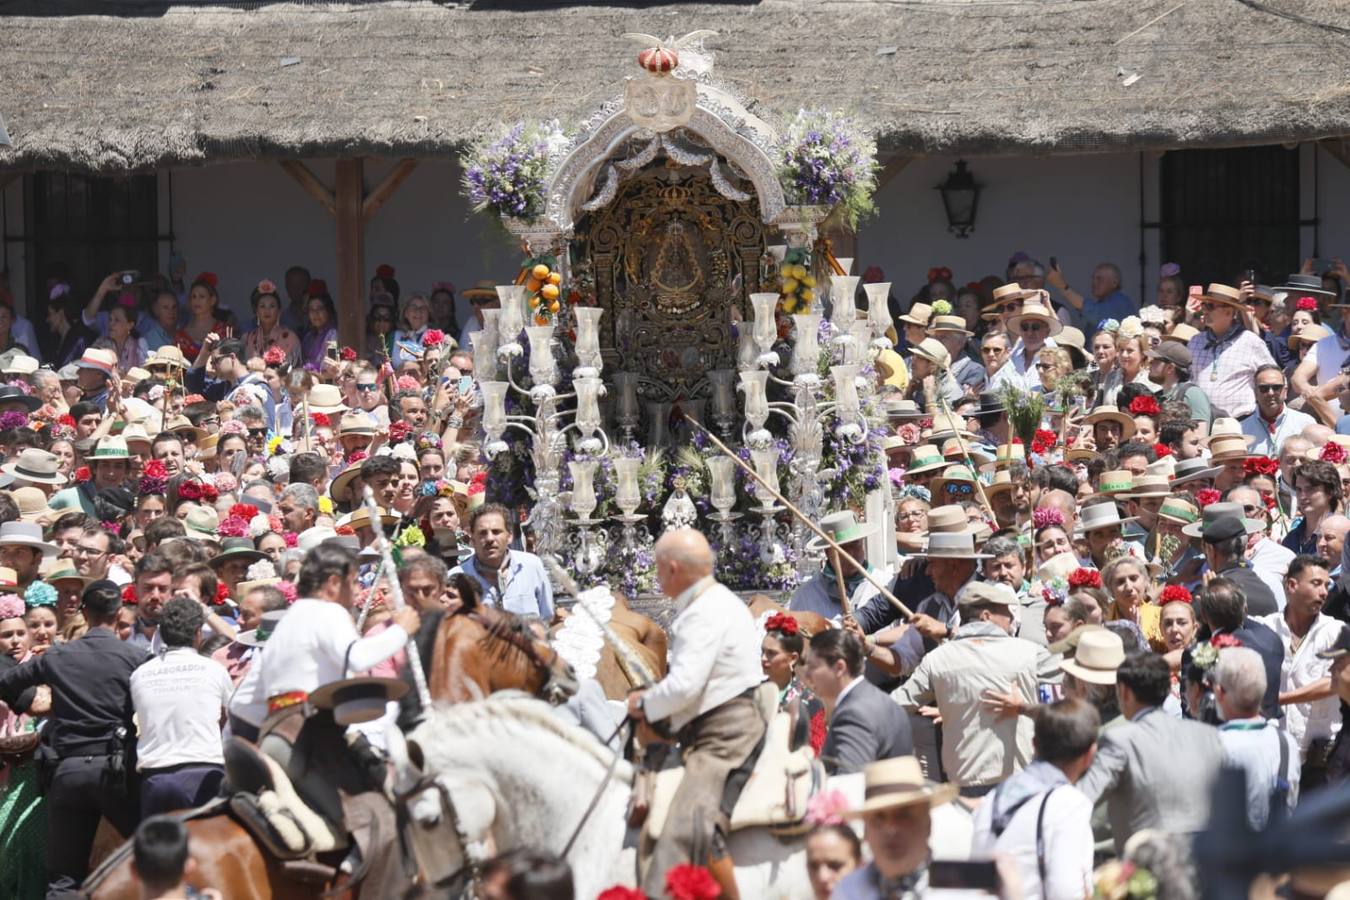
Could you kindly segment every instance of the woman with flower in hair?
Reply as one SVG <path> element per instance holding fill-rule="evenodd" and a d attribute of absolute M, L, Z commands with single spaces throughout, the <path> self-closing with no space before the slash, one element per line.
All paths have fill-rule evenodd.
<path fill-rule="evenodd" d="M 1166 646 L 1161 629 L 1161 610 L 1152 600 L 1152 587 L 1147 563 L 1133 556 L 1125 555 L 1117 557 L 1106 564 L 1101 574 L 1103 585 L 1111 597 L 1111 602 L 1105 613 L 1107 621 L 1124 620 L 1137 626 L 1151 647 L 1157 652 L 1163 652 Z"/>
<path fill-rule="evenodd" d="M 68 479 L 72 477 L 74 472 L 77 467 L 76 462 L 78 455 L 72 439 L 63 437 L 54 440 L 48 449 L 58 458 L 58 467 L 57 471 Z"/>
<path fill-rule="evenodd" d="M 1322 325 L 1320 310 L 1316 299 L 1309 296 L 1299 297 L 1295 302 L 1290 324 L 1290 335 L 1300 335 L 1304 329 L 1311 325 Z"/>
<path fill-rule="evenodd" d="M 1058 554 L 1066 552 L 1074 552 L 1074 547 L 1059 511 L 1054 509 L 1043 508 L 1033 511 L 1034 545 L 1036 552 L 1036 561 L 1039 566 Z"/>
<path fill-rule="evenodd" d="M 394 332 L 392 339 L 391 363 L 397 371 L 408 360 L 420 361 L 425 351 L 424 340 L 429 330 L 428 326 L 431 312 L 430 302 L 422 292 L 415 292 L 410 295 L 404 308 L 401 327 Z"/>
<path fill-rule="evenodd" d="M 797 620 L 787 613 L 773 613 L 765 623 L 765 635 L 761 647 L 761 665 L 766 678 L 774 683 L 779 692 L 779 711 L 787 711 L 792 722 L 790 745 L 793 750 L 808 743 L 817 756 L 826 736 L 826 719 L 823 703 L 799 680 L 797 673 L 804 657 L 805 639 Z"/>
<path fill-rule="evenodd" d="M 43 897 L 47 880 L 45 846 L 47 827 L 47 811 L 39 789 L 33 753 L 38 743 L 39 718 L 50 711 L 52 695 L 48 686 L 35 687 L 27 714 L 16 714 L 0 701 L 0 833 L 3 837 L 3 862 L 0 866 L 0 897 Z M 25 620 L 26 608 L 23 599 L 13 593 L 0 596 L 0 651 L 19 664 L 33 657 L 29 631 Z"/>
<path fill-rule="evenodd" d="M 279 365 L 294 366 L 300 357 L 300 338 L 281 323 L 282 305 L 277 286 L 268 279 L 262 279 L 251 293 L 251 302 L 255 319 L 255 327 L 245 336 L 244 345 L 247 358 L 263 358 L 268 365 Z M 268 352 L 274 348 L 280 351 L 282 359 L 276 359 L 276 354 L 269 358 Z"/>
<path fill-rule="evenodd" d="M 1142 384 L 1150 391 L 1157 391 L 1160 387 L 1149 380 L 1146 353 L 1149 348 L 1148 341 L 1141 322 L 1136 317 L 1130 317 L 1122 322 L 1116 337 L 1116 362 L 1115 379 L 1103 386 L 1108 398 L 1104 402 L 1111 404 L 1116 403 L 1116 396 L 1124 385 L 1134 383 Z"/>
<path fill-rule="evenodd" d="M 230 314 L 219 307 L 218 280 L 214 273 L 204 272 L 197 276 L 190 288 L 188 296 L 188 306 L 189 320 L 176 331 L 174 342 L 188 360 L 195 360 L 200 354 L 207 334 L 213 333 L 223 338 L 229 331 Z"/>
<path fill-rule="evenodd" d="M 1198 630 L 1198 624 L 1191 594 L 1183 585 L 1168 585 L 1162 589 L 1158 598 L 1160 609 L 1160 625 L 1165 647 L 1165 654 L 1173 670 L 1171 698 L 1163 707 L 1175 715 L 1181 716 L 1181 683 L 1178 675 L 1184 651 L 1194 644 Z"/>
<path fill-rule="evenodd" d="M 1104 387 L 1107 382 L 1111 380 L 1115 371 L 1117 354 L 1115 342 L 1115 333 L 1104 329 L 1098 331 L 1093 335 L 1090 346 L 1094 366 L 1096 382 L 1099 388 Z M 1101 399 L 1097 402 L 1104 404 L 1114 401 L 1114 394 L 1108 402 L 1104 394 L 1100 394 Z"/>
<path fill-rule="evenodd" d="M 59 641 L 59 621 L 56 609 L 58 596 L 57 589 L 43 581 L 35 581 L 25 590 L 24 599 L 27 611 L 24 618 L 29 634 L 29 648 L 33 656 L 39 655 L 49 649 Z"/>
<path fill-rule="evenodd" d="M 1161 412 L 1159 404 L 1153 396 L 1145 395 L 1136 397 L 1130 401 L 1128 412 L 1133 418 L 1135 425 L 1135 434 L 1132 440 L 1150 445 L 1156 443 L 1158 436 L 1158 422 Z"/>

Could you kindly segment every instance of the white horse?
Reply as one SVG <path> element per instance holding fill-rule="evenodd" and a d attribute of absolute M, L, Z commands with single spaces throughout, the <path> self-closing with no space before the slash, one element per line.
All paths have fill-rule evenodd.
<path fill-rule="evenodd" d="M 560 854 L 599 790 L 600 798 L 566 857 L 574 874 L 577 897 L 593 898 L 610 885 L 636 885 L 635 850 L 623 847 L 634 769 L 620 759 L 607 784 L 603 780 L 615 757 L 591 733 L 557 719 L 546 703 L 506 691 L 480 702 L 436 706 L 410 737 L 422 747 L 427 772 L 436 774 L 448 792 L 460 840 L 445 841 L 443 830 L 435 840 L 419 842 L 418 850 L 435 854 L 436 860 L 419 860 L 434 880 L 462 870 L 468 857 L 480 860 L 514 848 L 529 847 Z M 744 900 L 811 898 L 802 839 L 780 840 L 762 827 L 734 831 L 730 843 L 738 887 Z M 441 826 L 436 808 L 413 804 L 413 831 Z"/>

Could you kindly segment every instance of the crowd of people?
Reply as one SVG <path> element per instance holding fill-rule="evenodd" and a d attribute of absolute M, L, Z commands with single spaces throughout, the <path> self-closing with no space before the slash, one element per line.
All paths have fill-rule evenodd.
<path fill-rule="evenodd" d="M 828 789 L 813 802 L 805 846 L 810 889 L 819 898 L 918 897 L 981 869 L 950 864 L 986 860 L 994 894 L 1055 898 L 1105 896 L 1145 872 L 1159 898 L 1197 895 L 1190 840 L 1209 825 L 1215 779 L 1227 768 L 1245 773 L 1245 829 L 1278 827 L 1311 795 L 1346 781 L 1350 754 L 1341 726 L 1350 692 L 1350 584 L 1343 584 L 1350 514 L 1350 321 L 1340 314 L 1346 269 L 1191 286 L 1165 266 L 1155 304 L 1141 305 L 1123 293 L 1119 268 L 1103 262 L 1079 291 L 1066 272 L 1017 253 L 1002 274 L 957 288 L 942 268 L 909 300 L 892 300 L 895 343 L 875 359 L 897 539 L 894 559 L 867 559 L 882 524 L 847 509 L 821 519 L 820 570 L 762 616 L 715 579 L 721 563 L 697 530 L 669 530 L 654 545 L 656 580 L 670 603 L 668 674 L 621 703 L 648 742 L 678 741 L 686 775 L 635 888 L 609 897 L 682 895 L 667 876 L 694 861 L 727 896 L 735 896 L 725 838 L 730 808 L 780 714 L 790 746 L 818 758 L 832 777 L 859 776 L 864 799 L 846 808 Z M 569 615 L 531 541 L 529 507 L 503 507 L 489 492 L 469 338 L 498 297 L 487 284 L 462 292 L 476 314 L 461 325 L 450 284 L 402 296 L 392 267 L 381 266 L 370 285 L 365 350 L 338 346 L 334 304 L 324 283 L 299 266 L 249 291 L 252 322 L 227 311 L 215 276 L 109 274 L 86 300 L 57 271 L 47 285 L 41 330 L 0 301 L 0 868 L 0 897 L 61 896 L 85 880 L 101 819 L 129 838 L 146 896 L 177 896 L 194 876 L 184 824 L 163 814 L 204 805 L 231 788 L 226 756 L 241 737 L 290 773 L 304 745 L 328 746 L 378 791 L 394 722 L 406 723 L 411 640 L 456 610 L 499 609 L 540 639 Z M 482 873 L 483 897 L 571 897 L 567 863 L 530 847 L 506 855 Z M 299 795 L 332 824 L 346 815 L 334 792 L 296 774 Z M 374 710 L 345 730 L 344 709 Z"/>

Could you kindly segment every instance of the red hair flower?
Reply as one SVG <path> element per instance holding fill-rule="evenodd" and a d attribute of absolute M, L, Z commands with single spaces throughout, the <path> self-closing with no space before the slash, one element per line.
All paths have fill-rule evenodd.
<path fill-rule="evenodd" d="M 932 284 L 938 281 L 950 282 L 952 279 L 952 273 L 949 267 L 942 266 L 933 267 L 928 270 L 927 277 L 928 283 Z"/>
<path fill-rule="evenodd" d="M 1321 449 L 1319 455 L 1319 459 L 1330 462 L 1334 464 L 1338 464 L 1346 461 L 1348 455 L 1346 448 L 1342 445 L 1334 441 L 1328 441 Z"/>
<path fill-rule="evenodd" d="M 77 483 L 85 483 L 90 481 L 92 477 L 91 471 L 88 466 L 81 466 L 74 472 L 74 478 Z"/>
<path fill-rule="evenodd" d="M 1245 475 L 1260 475 L 1275 476 L 1278 471 L 1278 460 L 1265 456 L 1257 456 L 1245 458 L 1243 466 Z"/>
<path fill-rule="evenodd" d="M 479 483 L 470 483 L 467 489 L 466 494 L 469 496 L 473 496 L 485 493 L 485 484 Z"/>
<path fill-rule="evenodd" d="M 1199 507 L 1202 509 L 1210 504 L 1220 502 L 1221 496 L 1220 491 L 1210 488 L 1195 491 L 1194 497 Z"/>
<path fill-rule="evenodd" d="M 232 505 L 227 513 L 227 517 L 239 517 L 247 522 L 252 520 L 259 512 L 258 508 L 252 504 L 242 503 L 237 503 Z"/>
<path fill-rule="evenodd" d="M 225 605 L 230 597 L 230 590 L 227 584 L 223 581 L 217 581 L 215 596 L 210 600 L 210 605 L 219 607 Z"/>
<path fill-rule="evenodd" d="M 376 277 L 383 280 L 386 279 L 393 279 L 395 276 L 395 268 L 388 264 L 381 264 L 377 266 L 376 273 Z"/>
<path fill-rule="evenodd" d="M 328 415 L 324 413 L 312 413 L 311 417 L 314 427 L 332 427 L 332 422 Z"/>
<path fill-rule="evenodd" d="M 220 522 L 218 526 L 218 532 L 221 537 L 228 537 L 239 538 L 248 536 L 248 521 L 238 516 L 230 515 Z"/>
<path fill-rule="evenodd" d="M 438 346 L 443 343 L 445 336 L 441 330 L 435 329 L 428 329 L 423 336 L 423 346 L 427 348 Z"/>
<path fill-rule="evenodd" d="M 191 405 L 197 403 L 205 402 L 206 399 L 202 394 L 189 394 L 184 397 L 184 405 Z"/>
<path fill-rule="evenodd" d="M 1094 588 L 1102 588 L 1102 581 L 1100 571 L 1094 568 L 1080 567 L 1071 572 L 1068 579 L 1070 589 L 1083 587 Z"/>
<path fill-rule="evenodd" d="M 357 353 L 355 349 L 349 346 L 343 346 L 340 351 L 340 358 L 344 361 L 350 362 L 357 360 Z"/>
<path fill-rule="evenodd" d="M 70 428 L 75 428 L 77 424 L 73 417 L 69 413 L 60 415 L 56 423 Z"/>
<path fill-rule="evenodd" d="M 267 349 L 263 355 L 264 363 L 269 366 L 276 366 L 282 364 L 285 359 L 285 353 L 277 346 L 272 346 Z"/>
<path fill-rule="evenodd" d="M 406 420 L 390 423 L 389 432 L 390 443 L 397 443 L 406 440 L 411 431 L 411 426 Z"/>
<path fill-rule="evenodd" d="M 121 594 L 122 602 L 128 605 L 138 605 L 138 600 L 134 583 L 128 583 L 122 590 Z"/>
<path fill-rule="evenodd" d="M 722 894 L 721 887 L 706 868 L 687 863 L 674 866 L 666 873 L 665 882 L 666 893 L 674 900 L 717 900 Z"/>
<path fill-rule="evenodd" d="M 298 545 L 298 533 L 288 531 L 283 533 L 283 538 L 286 544 L 287 548 L 296 548 Z"/>
<path fill-rule="evenodd" d="M 198 274 L 192 284 L 203 284 L 208 285 L 215 290 L 218 286 L 218 276 L 214 272 L 205 271 Z"/>
<path fill-rule="evenodd" d="M 1268 511 L 1276 509 L 1277 504 L 1277 498 L 1273 492 L 1265 491 L 1261 492 L 1262 499 Z"/>
<path fill-rule="evenodd" d="M 1159 605 L 1165 605 L 1172 602 L 1179 602 L 1189 604 L 1193 603 L 1193 598 L 1188 589 L 1181 585 L 1169 585 L 1164 587 L 1159 596 Z"/>
<path fill-rule="evenodd" d="M 789 636 L 799 635 L 800 627 L 796 619 L 789 614 L 780 612 L 771 615 L 765 625 L 766 631 L 779 633 Z"/>
<path fill-rule="evenodd" d="M 646 894 L 639 889 L 621 886 L 615 886 L 606 889 L 597 895 L 596 900 L 649 900 Z"/>
<path fill-rule="evenodd" d="M 144 464 L 143 469 L 143 475 L 147 477 L 160 478 L 166 478 L 168 475 L 166 467 L 162 460 L 152 460 Z"/>
<path fill-rule="evenodd" d="M 344 524 L 345 525 L 340 525 L 335 528 L 335 534 L 343 536 L 357 534 L 352 526 Z"/>
<path fill-rule="evenodd" d="M 1158 460 L 1172 455 L 1172 450 L 1168 445 L 1161 443 L 1154 443 L 1153 447 Z"/>
<path fill-rule="evenodd" d="M 271 295 L 276 296 L 278 293 L 277 285 L 269 279 L 263 278 L 257 285 L 257 292 L 260 296 L 265 295 Z"/>
<path fill-rule="evenodd" d="M 1158 402 L 1154 397 L 1147 395 L 1142 395 L 1134 398 L 1130 403 L 1128 411 L 1131 415 L 1139 415 L 1156 416 L 1160 414 L 1160 408 Z"/>
<path fill-rule="evenodd" d="M 178 487 L 178 500 L 199 501 L 203 496 L 203 487 L 200 483 L 191 480 L 181 483 Z"/>
<path fill-rule="evenodd" d="M 1314 298 L 1310 296 L 1304 296 L 1297 299 L 1295 307 L 1296 311 L 1318 311 L 1318 301 Z"/>
<path fill-rule="evenodd" d="M 311 279 L 307 291 L 307 296 L 310 298 L 329 296 L 329 291 L 325 281 L 322 279 Z"/>
<path fill-rule="evenodd" d="M 1230 634 L 1215 635 L 1210 641 L 1210 645 L 1217 649 L 1240 647 L 1244 646 L 1241 640 Z"/>

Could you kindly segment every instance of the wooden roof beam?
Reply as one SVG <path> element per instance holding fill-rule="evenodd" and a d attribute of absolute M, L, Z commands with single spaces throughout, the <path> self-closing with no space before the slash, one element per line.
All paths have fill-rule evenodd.
<path fill-rule="evenodd" d="M 369 221 L 412 173 L 417 168 L 418 160 L 410 158 L 406 158 L 401 160 L 391 169 L 374 189 L 364 197 L 362 204 L 362 217 L 364 221 Z"/>
<path fill-rule="evenodd" d="M 281 168 L 295 180 L 303 190 L 320 203 L 330 215 L 336 215 L 337 207 L 334 192 L 325 187 L 318 177 L 301 160 L 282 160 L 279 164 Z"/>

